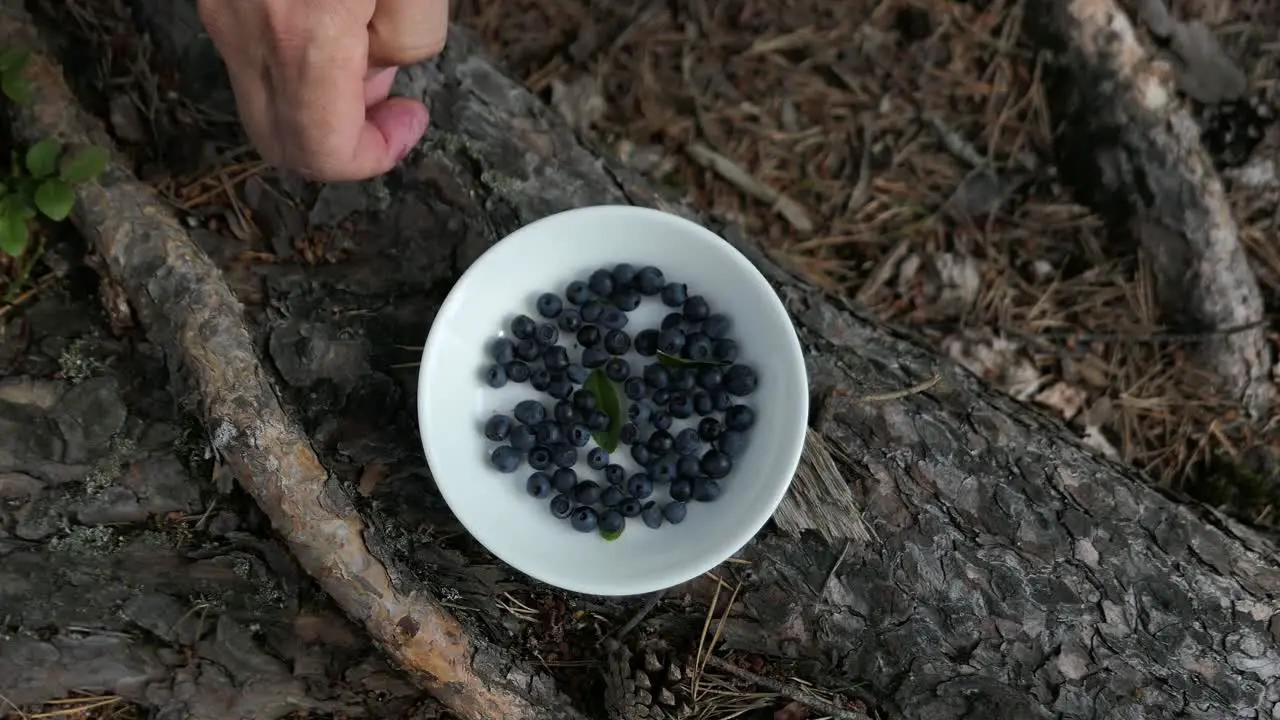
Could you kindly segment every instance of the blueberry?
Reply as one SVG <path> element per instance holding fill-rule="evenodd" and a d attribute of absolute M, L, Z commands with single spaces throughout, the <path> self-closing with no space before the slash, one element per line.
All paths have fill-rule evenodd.
<path fill-rule="evenodd" d="M 650 503 L 642 511 L 641 516 L 642 520 L 646 526 L 652 529 L 659 529 L 663 523 L 663 517 L 661 509 L 655 504 Z"/>
<path fill-rule="evenodd" d="M 545 472 L 537 471 L 528 476 L 525 487 L 527 493 L 536 498 L 543 499 L 550 496 L 553 491 L 551 479 Z"/>
<path fill-rule="evenodd" d="M 661 410 L 657 410 L 652 416 L 650 421 L 652 426 L 656 429 L 661 430 L 669 430 L 672 424 L 672 417 L 668 412 Z"/>
<path fill-rule="evenodd" d="M 572 512 L 570 519 L 571 526 L 576 530 L 583 533 L 593 532 L 597 529 L 598 523 L 598 518 L 595 510 L 590 507 L 577 507 Z"/>
<path fill-rule="evenodd" d="M 576 338 L 579 345 L 584 348 L 589 347 L 593 347 L 601 342 L 602 336 L 600 329 L 594 325 L 584 325 L 577 331 Z"/>
<path fill-rule="evenodd" d="M 590 300 L 581 307 L 580 314 L 584 323 L 595 323 L 599 321 L 604 312 L 605 308 L 604 304 L 597 300 Z"/>
<path fill-rule="evenodd" d="M 714 479 L 722 478 L 728 475 L 732 468 L 732 461 L 730 457 L 724 453 L 718 450 L 708 450 L 702 457 L 700 463 L 700 467 L 704 475 Z"/>
<path fill-rule="evenodd" d="M 559 468 L 572 468 L 578 462 L 578 453 L 576 448 L 570 444 L 565 443 L 551 447 L 552 460 Z"/>
<path fill-rule="evenodd" d="M 639 430 L 636 424 L 632 423 L 624 423 L 619 430 L 619 439 L 623 444 L 632 445 L 636 443 L 639 439 Z"/>
<path fill-rule="evenodd" d="M 728 316 L 720 313 L 716 313 L 708 316 L 702 323 L 701 327 L 703 332 L 709 337 L 714 340 L 726 338 L 730 331 L 732 326 L 731 321 Z"/>
<path fill-rule="evenodd" d="M 541 354 L 541 347 L 533 337 L 523 339 L 516 345 L 516 355 L 521 361 L 528 362 L 532 362 L 538 359 Z"/>
<path fill-rule="evenodd" d="M 577 384 L 582 384 L 586 381 L 588 374 L 584 366 L 577 363 L 570 363 L 564 372 L 567 379 L 571 382 Z"/>
<path fill-rule="evenodd" d="M 642 356 L 651 357 L 655 355 L 658 349 L 659 331 L 655 329 L 646 329 L 636 334 L 633 342 L 635 351 Z"/>
<path fill-rule="evenodd" d="M 670 402 L 672 391 L 665 389 L 660 390 L 656 390 L 652 393 L 651 398 L 655 405 L 664 406 Z"/>
<path fill-rule="evenodd" d="M 577 483 L 574 487 L 574 499 L 579 503 L 586 505 L 592 505 L 599 501 L 601 494 L 601 488 L 599 484 L 591 480 L 586 480 Z"/>
<path fill-rule="evenodd" d="M 534 426 L 535 436 L 538 444 L 550 447 L 563 441 L 563 435 L 560 426 L 550 420 L 545 420 Z"/>
<path fill-rule="evenodd" d="M 491 441 L 497 442 L 501 442 L 508 439 L 512 428 L 512 421 L 508 416 L 499 414 L 490 417 L 484 424 L 484 436 Z"/>
<path fill-rule="evenodd" d="M 667 430 L 656 430 L 649 435 L 646 445 L 653 454 L 660 456 L 664 455 L 672 450 L 674 442 L 673 436 Z"/>
<path fill-rule="evenodd" d="M 590 438 L 590 431 L 584 424 L 575 422 L 569 425 L 565 433 L 565 437 L 569 444 L 575 447 L 580 448 L 585 447 Z"/>
<path fill-rule="evenodd" d="M 660 293 L 665 284 L 665 279 L 662 272 L 659 268 L 652 266 L 646 266 L 638 271 L 634 281 L 636 288 L 642 295 L 651 296 L 656 295 Z"/>
<path fill-rule="evenodd" d="M 618 263 L 612 270 L 611 274 L 616 287 L 630 287 L 634 282 L 638 270 L 632 265 L 628 263 Z"/>
<path fill-rule="evenodd" d="M 592 431 L 603 431 L 609 428 L 611 420 L 607 413 L 600 410 L 596 410 L 586 414 L 586 425 Z"/>
<path fill-rule="evenodd" d="M 611 303 L 620 310 L 627 312 L 633 311 L 639 307 L 642 301 L 642 297 L 639 292 L 632 288 L 622 288 L 615 290 L 611 297 Z"/>
<path fill-rule="evenodd" d="M 689 500 L 692 496 L 692 483 L 690 479 L 684 478 L 678 478 L 670 483 L 669 494 L 672 500 L 679 502 L 683 502 Z"/>
<path fill-rule="evenodd" d="M 684 331 L 678 328 L 670 328 L 660 332 L 658 350 L 666 355 L 679 356 L 685 347 L 686 337 Z"/>
<path fill-rule="evenodd" d="M 540 392 L 546 391 L 550 386 L 553 378 L 549 370 L 541 367 L 531 370 L 529 382 L 532 388 Z"/>
<path fill-rule="evenodd" d="M 590 450 L 587 454 L 587 462 L 589 467 L 594 470 L 603 470 L 609 463 L 609 455 L 603 448 L 595 447 Z"/>
<path fill-rule="evenodd" d="M 687 511 L 687 507 L 685 503 L 680 501 L 670 503 L 663 507 L 662 513 L 667 522 L 671 524 L 678 524 L 685 519 Z"/>
<path fill-rule="evenodd" d="M 562 372 L 568 367 L 569 363 L 568 350 L 562 346 L 554 345 L 546 348 L 543 354 L 543 364 L 549 371 L 556 372 Z"/>
<path fill-rule="evenodd" d="M 714 360 L 723 363 L 732 363 L 736 361 L 738 357 L 738 347 L 736 341 L 729 338 L 724 338 L 713 341 L 712 356 Z"/>
<path fill-rule="evenodd" d="M 565 519 L 569 517 L 573 510 L 573 503 L 566 495 L 560 494 L 553 498 L 549 504 L 549 508 L 552 515 L 559 519 Z"/>
<path fill-rule="evenodd" d="M 570 493 L 578 483 L 577 473 L 570 468 L 558 468 L 552 475 L 552 483 L 557 492 L 564 493 Z"/>
<path fill-rule="evenodd" d="M 748 443 L 748 437 L 744 431 L 734 430 L 729 430 L 721 434 L 716 444 L 717 449 L 731 458 L 739 458 L 746 451 Z"/>
<path fill-rule="evenodd" d="M 510 324 L 510 329 L 513 336 L 519 340 L 529 339 L 532 338 L 536 329 L 536 321 L 532 318 L 524 314 L 520 314 L 513 318 Z"/>
<path fill-rule="evenodd" d="M 666 457 L 651 464 L 649 468 L 649 473 L 656 482 L 663 483 L 668 483 L 674 480 L 678 477 L 678 461 L 672 457 Z"/>
<path fill-rule="evenodd" d="M 610 485 L 603 490 L 600 500 L 601 504 L 607 507 L 615 507 L 627 498 L 625 494 L 617 485 Z"/>
<path fill-rule="evenodd" d="M 556 326 L 549 322 L 538 325 L 534 338 L 539 345 L 544 348 L 552 346 L 558 342 L 559 336 L 559 332 Z"/>
<path fill-rule="evenodd" d="M 733 403 L 732 398 L 727 390 L 720 388 L 710 393 L 712 400 L 713 409 L 721 412 L 726 411 Z"/>
<path fill-rule="evenodd" d="M 610 308 L 605 310 L 601 317 L 600 323 L 605 327 L 609 329 L 621 329 L 628 324 L 628 315 L 622 311 L 615 308 Z"/>
<path fill-rule="evenodd" d="M 552 412 L 552 417 L 557 423 L 564 424 L 572 423 L 577 417 L 573 403 L 567 400 L 560 400 L 554 406 Z"/>
<path fill-rule="evenodd" d="M 522 459 L 522 454 L 514 448 L 508 445 L 503 445 L 494 449 L 491 454 L 491 460 L 492 464 L 499 472 L 506 473 L 511 473 L 517 471 Z"/>
<path fill-rule="evenodd" d="M 614 533 L 621 532 L 625 527 L 625 519 L 619 511 L 614 509 L 609 509 L 602 513 L 599 518 L 598 525 L 599 530 L 605 533 Z"/>
<path fill-rule="evenodd" d="M 491 357 L 498 364 L 505 365 L 515 360 L 515 347 L 512 341 L 506 338 L 499 338 L 491 344 Z"/>
<path fill-rule="evenodd" d="M 638 401 L 644 398 L 646 391 L 646 387 L 644 381 L 641 377 L 631 377 L 626 380 L 623 385 L 624 394 L 629 399 L 633 401 Z"/>
<path fill-rule="evenodd" d="M 753 409 L 746 405 L 738 404 L 732 406 L 725 411 L 724 422 L 725 427 L 731 430 L 745 430 L 749 429 L 754 425 L 755 419 L 755 414 Z"/>
<path fill-rule="evenodd" d="M 527 382 L 530 376 L 530 369 L 527 363 L 521 360 L 516 360 L 506 365 L 505 369 L 509 380 L 516 383 L 522 383 Z"/>
<path fill-rule="evenodd" d="M 689 455 L 697 451 L 701 445 L 701 441 L 695 428 L 684 428 L 677 433 L 674 439 L 673 448 L 678 455 Z"/>
<path fill-rule="evenodd" d="M 722 423 L 716 418 L 712 417 L 702 418 L 697 427 L 697 431 L 700 438 L 706 442 L 712 442 L 717 439 L 724 429 Z"/>
<path fill-rule="evenodd" d="M 653 363 L 645 367 L 643 374 L 644 381 L 650 387 L 656 389 L 664 389 L 670 384 L 670 373 L 666 367 L 658 363 Z"/>
<path fill-rule="evenodd" d="M 629 362 L 624 358 L 614 356 L 609 359 L 604 366 L 604 370 L 606 377 L 615 382 L 624 382 L 630 375 L 631 371 Z"/>
<path fill-rule="evenodd" d="M 629 421 L 638 425 L 643 424 L 649 419 L 652 411 L 652 406 L 646 402 L 634 402 L 628 407 L 627 414 Z M 631 378 L 628 382 L 635 379 Z"/>
<path fill-rule="evenodd" d="M 630 350 L 632 343 L 632 339 L 624 330 L 612 329 L 605 334 L 603 342 L 604 349 L 612 355 L 624 355 Z"/>
<path fill-rule="evenodd" d="M 734 364 L 726 371 L 724 377 L 724 389 L 733 395 L 743 397 L 752 394 L 756 389 L 758 380 L 755 372 L 751 367 L 740 364 Z"/>
<path fill-rule="evenodd" d="M 619 485 L 625 481 L 625 470 L 621 465 L 615 464 L 608 464 L 604 470 L 604 475 L 607 482 L 614 485 Z"/>
<path fill-rule="evenodd" d="M 570 308 L 563 311 L 557 319 L 557 324 L 559 329 L 567 333 L 576 333 L 582 326 L 581 317 L 578 310 Z"/>
<path fill-rule="evenodd" d="M 539 315 L 549 319 L 557 317 L 563 309 L 563 304 L 559 296 L 552 293 L 544 293 L 536 299 L 536 309 Z"/>
<path fill-rule="evenodd" d="M 508 381 L 508 376 L 505 370 L 504 366 L 495 364 L 488 367 L 485 372 L 485 380 L 488 386 L 492 388 L 500 388 L 506 385 Z"/>
<path fill-rule="evenodd" d="M 716 480 L 707 478 L 699 478 L 694 480 L 692 485 L 693 499 L 699 502 L 713 502 L 720 496 L 720 486 Z"/>
<path fill-rule="evenodd" d="M 713 344 L 711 339 L 701 332 L 688 335 L 683 351 L 685 356 L 693 361 L 704 362 L 711 360 Z"/>
<path fill-rule="evenodd" d="M 626 481 L 626 492 L 631 496 L 638 499 L 644 499 L 650 496 L 653 491 L 654 481 L 647 473 L 635 473 Z"/>
<path fill-rule="evenodd" d="M 644 444 L 634 444 L 631 448 L 630 453 L 633 460 L 638 464 L 642 466 L 646 466 L 652 462 L 653 457 L 651 452 Z"/>
<path fill-rule="evenodd" d="M 603 365 L 610 359 L 610 355 L 599 347 L 588 347 L 583 349 L 581 358 L 582 364 L 585 368 L 592 369 L 597 368 Z"/>
<path fill-rule="evenodd" d="M 687 298 L 682 307 L 682 312 L 686 319 L 692 322 L 701 322 L 707 319 L 710 314 L 710 309 L 709 304 L 703 295 L 694 295 Z"/>
<path fill-rule="evenodd" d="M 564 294 L 566 299 L 570 303 L 577 306 L 581 306 L 590 299 L 589 290 L 587 284 L 581 281 L 572 281 L 566 286 Z"/>
<path fill-rule="evenodd" d="M 702 417 L 709 415 L 714 411 L 714 406 L 712 398 L 710 394 L 703 390 L 697 390 L 692 395 L 693 412 Z"/>
<path fill-rule="evenodd" d="M 605 270 L 595 270 L 589 277 L 588 286 L 592 293 L 599 297 L 607 297 L 613 293 L 614 287 L 614 282 L 611 273 Z"/>
<path fill-rule="evenodd" d="M 643 505 L 640 500 L 633 498 L 626 498 L 618 507 L 618 511 L 623 517 L 632 518 L 640 515 L 643 509 Z"/>
<path fill-rule="evenodd" d="M 535 425 L 543 420 L 547 417 L 546 407 L 536 400 L 523 400 L 516 404 L 513 414 L 516 420 L 526 425 Z"/>
<path fill-rule="evenodd" d="M 720 368 L 716 367 L 702 367 L 695 374 L 695 384 L 699 387 L 706 390 L 713 390 L 718 388 L 722 381 L 723 374 Z"/>
<path fill-rule="evenodd" d="M 595 396 L 587 389 L 581 389 L 573 394 L 573 406 L 585 413 L 590 413 L 591 410 L 595 410 Z"/>
<path fill-rule="evenodd" d="M 545 446 L 538 445 L 531 448 L 527 454 L 529 465 L 536 470 L 546 470 L 552 465 L 551 451 Z"/>
<path fill-rule="evenodd" d="M 694 413 L 694 404 L 691 394 L 685 392 L 681 392 L 673 395 L 667 406 L 667 410 L 672 417 L 676 419 L 686 419 L 691 417 Z M 706 402 L 710 403 L 709 396 Z"/>
<path fill-rule="evenodd" d="M 688 479 L 692 479 L 701 476 L 701 472 L 699 458 L 693 454 L 680 456 L 677 461 L 677 477 Z"/>
<path fill-rule="evenodd" d="M 664 331 L 674 329 L 679 329 L 683 330 L 685 321 L 683 315 L 678 312 L 674 312 L 666 315 L 660 323 L 660 331 Z"/>
<path fill-rule="evenodd" d="M 661 292 L 661 300 L 663 304 L 669 307 L 681 307 L 685 302 L 688 296 L 687 285 L 683 283 L 670 282 L 665 285 Z"/>
<path fill-rule="evenodd" d="M 508 438 L 508 443 L 513 447 L 521 451 L 527 452 L 535 446 L 536 442 L 535 434 L 532 428 L 526 425 L 518 425 L 512 429 Z"/>

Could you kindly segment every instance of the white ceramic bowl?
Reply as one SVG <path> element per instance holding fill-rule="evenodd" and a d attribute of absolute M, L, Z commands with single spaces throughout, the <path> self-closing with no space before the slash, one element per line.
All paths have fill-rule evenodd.
<path fill-rule="evenodd" d="M 425 454 L 442 495 L 466 529 L 494 555 L 533 578 L 572 591 L 611 596 L 647 593 L 683 583 L 717 566 L 744 546 L 771 516 L 788 489 L 802 451 L 808 412 L 807 378 L 800 344 L 788 315 L 772 288 L 746 257 L 713 232 L 673 214 L 631 206 L 595 206 L 558 213 L 521 228 L 493 246 L 471 265 L 452 289 L 430 329 L 420 366 L 418 416 Z M 480 426 L 495 413 L 511 414 L 518 400 L 542 399 L 549 412 L 555 401 L 524 383 L 493 389 L 482 380 L 494 339 L 510 335 L 510 320 L 521 312 L 539 320 L 533 301 L 544 291 L 562 295 L 567 283 L 621 262 L 662 268 L 667 280 L 686 283 L 690 294 L 703 294 L 715 312 L 726 312 L 735 323 L 730 334 L 740 345 L 740 360 L 758 371 L 758 390 L 741 401 L 757 410 L 750 445 L 729 476 L 720 481 L 723 492 L 714 503 L 689 502 L 685 521 L 651 530 L 638 517 L 629 519 L 622 536 L 610 542 L 597 533 L 582 534 L 551 514 L 548 502 L 527 495 L 524 482 L 532 470 L 526 462 L 513 474 L 499 473 L 488 460 L 495 444 L 484 437 Z M 629 333 L 656 326 L 670 310 L 656 298 L 647 298 L 630 316 Z M 577 470 L 581 478 L 607 485 L 600 473 L 587 469 L 584 450 Z M 611 457 L 631 473 L 639 470 L 623 445 Z M 561 332 L 561 341 L 576 358 L 577 346 L 571 334 Z M 631 354 L 632 366 L 641 369 L 641 357 Z M 664 487 L 653 498 L 666 501 Z"/>

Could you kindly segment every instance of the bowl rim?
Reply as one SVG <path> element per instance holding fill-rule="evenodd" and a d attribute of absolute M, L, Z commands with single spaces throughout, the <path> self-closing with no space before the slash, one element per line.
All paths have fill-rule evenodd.
<path fill-rule="evenodd" d="M 699 223 L 675 213 L 655 208 L 626 204 L 601 204 L 573 208 L 553 213 L 521 226 L 489 245 L 457 278 L 433 319 L 423 346 L 419 370 L 415 414 L 420 442 L 430 471 L 434 455 L 427 442 L 427 424 L 421 421 L 428 393 L 427 375 L 432 371 L 432 350 L 443 331 L 436 319 L 448 316 L 463 300 L 468 281 L 482 273 L 485 258 L 506 242 L 540 231 L 544 226 L 598 214 L 633 218 L 635 222 L 664 222 L 673 224 L 683 232 L 723 244 L 727 252 L 724 262 L 735 264 L 756 290 L 766 294 L 773 300 L 769 304 L 792 330 L 785 341 L 779 338 L 769 354 L 788 356 L 784 364 L 797 369 L 805 391 L 796 400 L 801 420 L 794 429 L 784 428 L 786 455 L 783 460 L 790 471 L 786 481 L 771 484 L 766 503 L 734 525 L 735 530 L 720 537 L 717 552 L 705 554 L 700 561 L 681 565 L 682 570 L 669 576 L 647 575 L 620 588 L 616 582 L 609 587 L 583 582 L 571 575 L 563 576 L 545 572 L 549 567 L 540 567 L 535 571 L 514 562 L 490 544 L 497 537 L 482 528 L 471 527 L 453 508 L 463 500 L 455 495 L 451 498 L 450 483 L 441 481 L 431 469 L 432 480 L 456 519 L 470 535 L 495 557 L 512 569 L 535 580 L 569 592 L 610 597 L 632 596 L 663 590 L 693 579 L 713 569 L 732 557 L 753 539 L 774 515 L 794 480 L 804 448 L 809 407 L 808 374 L 801 342 L 790 315 L 774 287 L 750 258 L 732 242 Z"/>

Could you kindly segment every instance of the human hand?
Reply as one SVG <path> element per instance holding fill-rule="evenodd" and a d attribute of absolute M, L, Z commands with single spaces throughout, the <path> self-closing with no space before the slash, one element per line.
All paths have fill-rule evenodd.
<path fill-rule="evenodd" d="M 366 179 L 389 171 L 415 146 L 429 124 L 427 107 L 411 98 L 387 98 L 398 67 L 431 58 L 444 48 L 448 24 L 448 0 L 198 0 L 199 16 L 227 66 L 241 120 L 249 138 L 267 162 L 317 180 L 332 181 Z"/>

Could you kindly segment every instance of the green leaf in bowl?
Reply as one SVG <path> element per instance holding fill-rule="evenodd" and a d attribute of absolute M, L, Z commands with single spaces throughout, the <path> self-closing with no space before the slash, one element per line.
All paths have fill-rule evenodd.
<path fill-rule="evenodd" d="M 597 405 L 610 419 L 609 427 L 605 430 L 592 432 L 592 437 L 596 444 L 608 453 L 613 453 L 618 446 L 620 430 L 623 424 L 623 412 L 619 393 L 617 387 L 600 369 L 595 369 L 588 377 L 583 386 L 595 397 Z"/>
<path fill-rule="evenodd" d="M 659 363 L 667 367 L 721 367 L 727 365 L 727 363 L 711 360 L 702 361 L 683 358 L 672 355 L 659 351 L 657 355 Z"/>
<path fill-rule="evenodd" d="M 623 533 L 623 528 L 612 532 L 600 531 L 601 536 L 607 541 L 613 541 L 619 538 Z"/>

